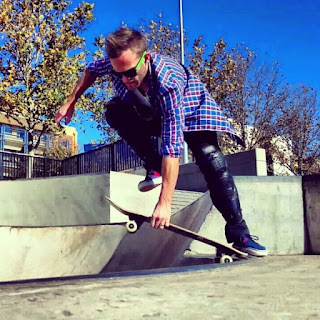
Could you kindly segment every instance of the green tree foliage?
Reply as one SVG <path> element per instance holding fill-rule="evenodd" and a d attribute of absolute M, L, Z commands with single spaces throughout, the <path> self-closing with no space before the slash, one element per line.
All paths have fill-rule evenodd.
<path fill-rule="evenodd" d="M 54 139 L 49 148 L 46 149 L 43 155 L 43 156 L 55 159 L 63 159 L 68 158 L 72 156 L 77 154 L 77 148 L 73 148 L 73 149 L 68 148 L 61 143 L 57 137 L 56 139 Z"/>
<path fill-rule="evenodd" d="M 141 32 L 145 34 L 147 38 L 150 50 L 163 54 L 170 56 L 175 59 L 180 60 L 180 53 L 181 49 L 180 42 L 180 29 L 177 27 L 173 27 L 172 23 L 165 24 L 162 18 L 161 12 L 156 19 L 149 22 L 146 22 L 143 18 L 140 25 Z M 184 42 L 186 46 L 189 39 L 185 38 Z"/>
<path fill-rule="evenodd" d="M 84 48 L 85 39 L 79 36 L 93 18 L 93 5 L 84 2 L 74 9 L 69 11 L 70 2 L 63 0 L 59 1 L 45 0 L 3 0 L 0 4 L 0 110 L 20 123 L 29 134 L 29 151 L 31 152 L 38 147 L 42 135 L 46 132 L 55 131 L 54 125 L 54 117 L 57 110 L 69 94 L 85 65 L 86 54 Z M 43 125 L 40 136 L 36 139 L 35 128 L 39 124 Z M 84 96 L 79 103 L 80 107 L 88 104 L 88 100 Z M 22 117 L 27 121 L 21 121 Z"/>
<path fill-rule="evenodd" d="M 205 84 L 208 90 L 219 105 L 220 104 L 224 104 L 226 99 L 228 98 L 231 93 L 238 89 L 239 85 L 241 85 L 238 81 L 236 73 L 237 71 L 237 66 L 231 54 L 226 49 L 227 44 L 225 42 L 223 38 L 214 44 L 211 54 L 207 54 L 208 46 L 203 44 L 203 37 L 199 36 L 194 42 L 193 47 L 193 51 L 189 55 L 189 59 L 190 63 L 189 66 L 192 71 L 199 76 L 200 80 Z"/>

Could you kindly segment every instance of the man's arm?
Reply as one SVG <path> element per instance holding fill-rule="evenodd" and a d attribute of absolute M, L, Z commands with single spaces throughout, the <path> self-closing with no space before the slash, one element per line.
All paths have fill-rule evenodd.
<path fill-rule="evenodd" d="M 65 118 L 65 123 L 67 124 L 70 122 L 75 110 L 75 104 L 82 94 L 93 84 L 96 79 L 96 77 L 87 69 L 86 69 L 76 85 L 68 99 L 64 104 L 58 111 L 56 114 L 55 119 L 55 120 L 58 125 L 61 121 L 61 120 Z"/>
<path fill-rule="evenodd" d="M 153 213 L 151 221 L 151 226 L 157 228 L 164 228 L 164 226 L 169 226 L 171 215 L 171 208 L 173 195 L 177 181 L 179 170 L 179 158 L 167 157 L 163 157 L 162 162 L 162 171 L 161 173 L 163 181 L 162 183 L 162 187 L 158 202 Z"/>

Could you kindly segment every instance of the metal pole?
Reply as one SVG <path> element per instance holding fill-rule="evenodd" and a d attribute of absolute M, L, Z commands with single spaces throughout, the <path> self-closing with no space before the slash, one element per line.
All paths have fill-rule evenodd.
<path fill-rule="evenodd" d="M 180 49 L 181 57 L 181 64 L 183 64 L 183 66 L 185 62 L 184 57 L 184 37 L 183 18 L 183 11 L 182 0 L 179 0 L 179 4 L 180 20 L 180 45 L 181 51 Z M 184 142 L 183 152 L 183 156 L 182 160 L 183 164 L 189 163 L 188 162 L 188 147 L 186 142 Z"/>
<path fill-rule="evenodd" d="M 183 18 L 183 11 L 182 0 L 179 0 L 179 4 L 180 18 L 180 44 L 181 52 L 180 50 L 181 58 L 181 63 L 183 64 L 185 63 L 184 58 L 184 35 Z"/>

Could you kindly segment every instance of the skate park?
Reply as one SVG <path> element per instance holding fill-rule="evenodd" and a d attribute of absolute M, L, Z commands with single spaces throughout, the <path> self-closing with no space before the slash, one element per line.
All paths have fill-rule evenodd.
<path fill-rule="evenodd" d="M 44 315 L 51 310 L 52 320 L 71 315 L 76 319 L 105 319 L 108 312 L 112 312 L 112 319 L 122 318 L 132 312 L 142 317 L 157 318 L 177 318 L 183 314 L 185 319 L 197 316 L 205 318 L 231 318 L 236 314 L 245 314 L 251 318 L 256 318 L 254 311 L 264 312 L 263 319 L 293 319 L 316 318 L 320 316 L 317 293 L 320 285 L 317 275 L 319 271 L 319 195 L 320 189 L 319 176 L 297 177 L 270 177 L 263 175 L 264 161 L 263 154 L 256 150 L 252 155 L 252 165 L 248 165 L 247 155 L 241 175 L 234 174 L 242 205 L 243 212 L 252 234 L 257 234 L 269 251 L 270 257 L 249 260 L 247 263 L 224 266 L 215 266 L 209 263 L 180 268 L 181 262 L 214 255 L 214 248 L 195 241 L 175 236 L 167 231 L 154 230 L 145 224 L 135 235 L 128 234 L 124 225 L 126 218 L 114 209 L 107 206 L 104 200 L 105 194 L 124 207 L 151 215 L 160 190 L 155 189 L 149 193 L 139 193 L 135 187 L 141 179 L 138 173 L 112 172 L 108 174 L 92 174 L 51 178 L 1 182 L 1 243 L 3 255 L 0 267 L 2 306 L 14 306 L 4 319 L 23 319 L 23 312 L 31 312 L 33 299 L 46 307 L 35 310 L 32 319 L 45 319 Z M 210 238 L 224 241 L 224 221 L 212 205 L 202 175 L 193 163 L 181 167 L 173 208 L 173 220 Z M 171 299 L 167 309 L 158 305 L 168 294 Z M 241 307 L 247 297 L 251 297 L 247 314 Z M 241 160 L 237 159 L 238 165 L 233 169 L 233 160 L 229 160 L 230 170 L 240 169 Z M 215 311 L 209 312 L 211 303 L 216 304 Z M 18 296 L 23 303 L 16 306 Z"/>

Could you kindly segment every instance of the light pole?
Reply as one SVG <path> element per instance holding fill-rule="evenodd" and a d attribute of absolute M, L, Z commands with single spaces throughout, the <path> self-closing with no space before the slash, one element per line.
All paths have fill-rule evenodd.
<path fill-rule="evenodd" d="M 184 59 L 184 37 L 183 18 L 183 11 L 182 0 L 179 0 L 179 8 L 180 26 L 180 45 L 181 51 L 180 49 L 181 57 L 181 64 L 183 64 L 183 66 L 185 62 Z M 183 164 L 189 163 L 188 162 L 188 147 L 186 142 L 184 142 L 183 151 L 183 156 L 182 160 Z"/>
<path fill-rule="evenodd" d="M 179 6 L 180 28 L 180 44 L 181 52 L 180 50 L 181 56 L 181 63 L 183 64 L 185 63 L 184 58 L 184 36 L 183 19 L 183 1 L 181 0 L 179 0 Z"/>

